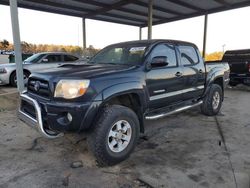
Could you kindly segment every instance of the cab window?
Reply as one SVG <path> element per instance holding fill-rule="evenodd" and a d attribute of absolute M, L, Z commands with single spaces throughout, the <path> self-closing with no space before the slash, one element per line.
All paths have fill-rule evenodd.
<path fill-rule="evenodd" d="M 74 56 L 70 55 L 64 55 L 64 61 L 67 62 L 74 61 L 78 60 L 78 58 Z"/>
<path fill-rule="evenodd" d="M 165 56 L 167 59 L 168 64 L 167 67 L 176 67 L 177 65 L 177 61 L 175 49 L 173 45 L 167 44 L 160 44 L 156 46 L 151 53 L 151 59 L 155 58 L 153 57 L 161 56 Z"/>
<path fill-rule="evenodd" d="M 61 56 L 62 55 L 49 55 L 45 58 L 44 59 L 45 61 L 49 63 L 55 62 L 59 62 L 62 61 Z"/>
<path fill-rule="evenodd" d="M 182 65 L 193 65 L 198 63 L 199 61 L 199 59 L 196 51 L 194 47 L 190 46 L 179 46 L 179 47 L 181 58 Z"/>

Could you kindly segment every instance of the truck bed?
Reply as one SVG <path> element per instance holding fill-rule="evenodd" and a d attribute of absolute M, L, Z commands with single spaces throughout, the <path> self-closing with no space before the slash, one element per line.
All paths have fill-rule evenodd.
<path fill-rule="evenodd" d="M 215 69 L 219 67 L 220 67 L 224 68 L 225 72 L 225 76 L 229 78 L 230 68 L 229 69 L 229 64 L 227 62 L 219 61 L 206 61 L 205 64 L 207 72 L 209 72 L 213 69 Z"/>

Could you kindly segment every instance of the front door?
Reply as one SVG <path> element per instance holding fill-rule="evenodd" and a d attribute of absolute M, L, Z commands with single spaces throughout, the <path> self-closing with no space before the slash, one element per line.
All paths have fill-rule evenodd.
<path fill-rule="evenodd" d="M 60 54 L 50 54 L 48 55 L 47 55 L 41 59 L 39 63 L 35 63 L 32 68 L 33 71 L 47 70 L 51 69 L 56 68 L 62 64 L 62 55 Z"/>
<path fill-rule="evenodd" d="M 153 57 L 163 56 L 167 58 L 168 65 L 162 67 L 158 67 L 152 68 L 146 73 L 146 82 L 148 90 L 149 96 L 149 107 L 151 110 L 167 106 L 181 101 L 181 96 L 182 92 L 181 91 L 183 86 L 182 69 L 179 65 L 177 58 L 175 47 L 173 44 L 162 43 L 155 46 L 150 55 L 149 62 L 152 62 Z"/>

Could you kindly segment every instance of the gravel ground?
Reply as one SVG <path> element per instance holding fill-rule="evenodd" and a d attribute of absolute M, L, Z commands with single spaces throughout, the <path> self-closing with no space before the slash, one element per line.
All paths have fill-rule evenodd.
<path fill-rule="evenodd" d="M 187 188 L 200 187 L 222 188 L 235 187 L 249 187 L 250 161 L 250 105 L 249 101 L 250 89 L 242 87 L 225 90 L 225 100 L 221 113 L 216 117 L 208 117 L 200 114 L 199 109 L 194 109 L 159 120 L 147 122 L 145 134 L 141 136 L 138 146 L 129 159 L 116 166 L 104 168 L 98 167 L 93 157 L 87 150 L 85 135 L 69 135 L 53 140 L 44 139 L 34 130 L 30 128 L 16 118 L 16 111 L 18 98 L 16 94 L 0 95 L 0 188 L 13 187 L 106 187 L 118 187 L 122 188 L 137 187 L 165 187 L 178 188 L 183 187 Z M 12 88 L 5 88 L 4 92 Z M 79 168 L 72 168 L 72 162 L 74 167 Z"/>
<path fill-rule="evenodd" d="M 17 92 L 17 89 L 10 86 L 1 86 L 0 84 L 0 95 L 8 93 L 12 93 Z"/>

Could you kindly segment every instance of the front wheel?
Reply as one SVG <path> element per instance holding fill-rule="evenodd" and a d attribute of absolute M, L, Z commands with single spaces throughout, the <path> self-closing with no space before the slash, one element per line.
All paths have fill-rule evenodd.
<path fill-rule="evenodd" d="M 217 115 L 221 108 L 223 99 L 223 94 L 221 86 L 220 86 L 217 84 L 213 84 L 210 88 L 210 89 L 205 98 L 204 99 L 203 103 L 201 107 L 201 110 L 203 114 L 210 116 Z"/>
<path fill-rule="evenodd" d="M 13 72 L 10 77 L 10 85 L 14 87 L 17 87 L 17 77 L 16 72 Z M 28 80 L 28 78 L 30 74 L 30 73 L 26 71 L 24 72 L 23 73 L 24 84 L 26 84 Z"/>
<path fill-rule="evenodd" d="M 96 158 L 99 165 L 102 166 L 114 165 L 128 158 L 131 153 L 135 147 L 139 136 L 139 121 L 136 114 L 130 109 L 124 106 L 117 105 L 113 105 L 104 108 L 96 124 L 94 129 L 88 137 L 88 144 L 89 148 L 92 152 Z"/>

